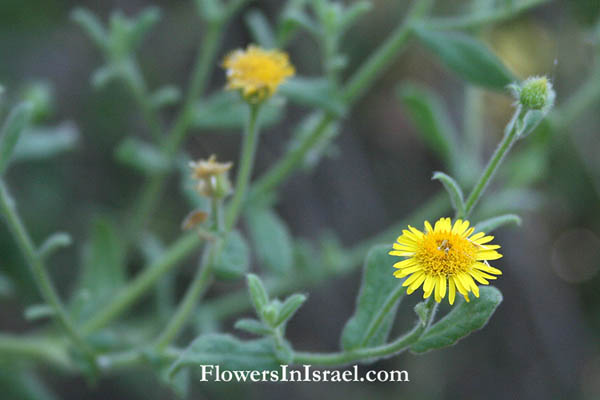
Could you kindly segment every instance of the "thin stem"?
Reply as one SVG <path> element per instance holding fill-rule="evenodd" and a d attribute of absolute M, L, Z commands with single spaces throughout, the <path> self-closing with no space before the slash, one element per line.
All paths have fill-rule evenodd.
<path fill-rule="evenodd" d="M 416 343 L 430 325 L 435 313 L 436 304 L 432 308 L 425 324 L 419 321 L 411 331 L 390 343 L 378 346 L 347 351 L 329 353 L 295 352 L 293 362 L 296 364 L 306 364 L 324 366 L 342 366 L 353 362 L 371 360 L 398 355 L 408 349 L 412 344 Z M 434 298 L 430 297 L 427 304 L 431 307 Z"/>
<path fill-rule="evenodd" d="M 243 142 L 240 159 L 240 164 L 236 180 L 236 184 L 233 197 L 228 207 L 225 219 L 225 231 L 228 232 L 232 229 L 241 211 L 242 204 L 246 196 L 246 192 L 248 187 L 254 162 L 258 141 L 258 137 L 259 131 L 257 122 L 260 108 L 260 105 L 250 105 L 250 111 Z"/>
<path fill-rule="evenodd" d="M 403 22 L 396 30 L 392 32 L 387 40 L 377 48 L 357 70 L 348 81 L 342 92 L 342 98 L 346 104 L 351 105 L 363 95 L 380 75 L 393 61 L 398 55 L 410 37 L 414 22 L 425 15 L 433 4 L 433 0 L 417 0 L 411 8 Z M 258 197 L 274 189 L 284 180 L 299 166 L 306 155 L 327 131 L 330 125 L 338 118 L 334 115 L 327 113 L 322 115 L 313 132 L 305 138 L 301 144 L 290 151 L 266 173 L 257 180 L 252 190 L 251 198 Z"/>
<path fill-rule="evenodd" d="M 173 127 L 163 142 L 162 148 L 163 152 L 169 161 L 173 161 L 181 144 L 185 138 L 192 120 L 195 102 L 204 90 L 212 66 L 216 57 L 218 46 L 221 40 L 224 22 L 213 22 L 208 24 L 207 30 L 204 34 L 192 76 L 189 90 L 183 108 L 177 117 Z M 161 172 L 151 177 L 144 183 L 129 226 L 128 242 L 132 241 L 137 236 L 156 207 L 163 192 L 168 172 Z"/>
<path fill-rule="evenodd" d="M 139 66 L 135 59 L 131 58 L 125 61 L 122 65 L 124 74 L 124 79 L 132 92 L 136 101 L 140 108 L 143 116 L 149 127 L 154 140 L 159 141 L 162 137 L 162 128 L 156 111 L 152 106 L 149 100 L 150 97 L 148 92 L 147 85 L 140 70 Z"/>
<path fill-rule="evenodd" d="M 342 98 L 349 104 L 351 104 L 364 94 L 368 90 L 380 73 L 392 63 L 408 40 L 413 29 L 413 24 L 427 14 L 433 4 L 434 0 L 417 0 L 410 9 L 402 24 L 379 46 L 375 52 L 368 57 L 367 61 L 362 64 L 349 80 L 346 85 Z"/>
<path fill-rule="evenodd" d="M 363 347 L 370 341 L 373 336 L 378 330 L 385 318 L 397 302 L 398 299 L 406 292 L 406 288 L 399 283 L 393 291 L 389 294 L 384 303 L 379 309 L 375 317 L 367 328 L 367 332 L 361 344 Z"/>
<path fill-rule="evenodd" d="M 23 358 L 44 361 L 63 370 L 73 370 L 74 368 L 64 343 L 45 338 L 25 337 L 6 334 L 0 334 L 0 354 L 3 360 L 8 359 L 11 355 L 21 359 Z"/>
<path fill-rule="evenodd" d="M 444 30 L 463 29 L 473 29 L 504 21 L 524 12 L 539 5 L 550 2 L 547 0 L 523 0 L 518 2 L 513 2 L 513 7 L 499 7 L 490 11 L 480 12 L 468 15 L 453 17 L 431 18 L 425 23 L 428 29 Z"/>
<path fill-rule="evenodd" d="M 22 252 L 24 257 L 30 268 L 33 275 L 39 291 L 47 304 L 53 309 L 54 316 L 62 328 L 88 360 L 93 367 L 95 364 L 95 356 L 93 350 L 88 345 L 78 331 L 74 323 L 66 311 L 62 302 L 46 270 L 45 266 L 18 213 L 3 181 L 0 180 L 0 210 L 5 217 L 9 228 Z"/>
<path fill-rule="evenodd" d="M 213 263 L 209 261 L 207 262 L 203 260 L 200 264 L 196 274 L 183 299 L 179 305 L 175 313 L 157 340 L 156 345 L 157 349 L 162 350 L 175 339 L 184 327 L 189 317 L 201 296 L 205 292 L 211 281 L 212 277 L 212 268 Z M 210 253 L 214 252 L 214 246 L 210 246 L 208 250 Z"/>
<path fill-rule="evenodd" d="M 197 233 L 193 232 L 182 237 L 178 240 L 163 254 L 161 258 L 155 261 L 131 281 L 115 295 L 112 301 L 83 325 L 81 331 L 85 336 L 105 326 L 124 312 L 155 284 L 158 279 L 178 265 L 180 261 L 186 257 L 197 248 L 201 241 Z"/>
<path fill-rule="evenodd" d="M 519 137 L 518 133 L 519 131 L 517 121 L 523 114 L 523 109 L 519 106 L 516 111 L 511 121 L 508 125 L 504 136 L 491 158 L 475 186 L 466 201 L 464 215 L 459 217 L 465 218 L 468 217 L 486 189 L 502 161 L 513 145 Z"/>
<path fill-rule="evenodd" d="M 353 271 L 362 264 L 365 256 L 372 246 L 379 244 L 393 241 L 399 232 L 409 224 L 421 223 L 424 219 L 445 214 L 451 208 L 446 193 L 440 192 L 422 205 L 409 216 L 394 224 L 383 232 L 357 244 L 343 252 L 346 256 L 341 264 L 343 268 L 332 270 L 324 270 L 324 273 L 317 276 L 305 273 L 301 274 L 293 274 L 289 276 L 266 281 L 265 284 L 269 293 L 273 296 L 280 296 L 308 286 L 314 286 L 333 276 L 339 276 Z M 223 296 L 205 303 L 203 310 L 220 319 L 224 319 L 245 311 L 251 307 L 248 295 L 246 290 L 240 290 L 234 293 Z"/>

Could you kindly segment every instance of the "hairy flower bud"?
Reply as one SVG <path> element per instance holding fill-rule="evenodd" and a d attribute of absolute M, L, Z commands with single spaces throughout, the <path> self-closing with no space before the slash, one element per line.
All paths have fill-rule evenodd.
<path fill-rule="evenodd" d="M 520 105 L 529 110 L 536 110 L 547 111 L 553 106 L 555 95 L 552 84 L 545 76 L 535 76 L 527 79 L 520 85 L 513 85 L 512 90 Z"/>

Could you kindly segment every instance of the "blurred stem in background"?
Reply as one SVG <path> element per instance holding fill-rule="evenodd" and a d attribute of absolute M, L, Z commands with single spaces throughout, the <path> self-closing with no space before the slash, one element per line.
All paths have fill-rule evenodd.
<path fill-rule="evenodd" d="M 96 367 L 94 351 L 85 341 L 67 312 L 48 274 L 39 250 L 35 246 L 28 233 L 15 208 L 14 202 L 10 196 L 4 183 L 1 179 L 0 182 L 0 211 L 5 218 L 9 228 L 13 236 L 21 250 L 26 261 L 29 265 L 39 291 L 47 304 L 52 308 L 54 317 L 65 332 L 69 336 L 93 369 L 97 368 Z"/>

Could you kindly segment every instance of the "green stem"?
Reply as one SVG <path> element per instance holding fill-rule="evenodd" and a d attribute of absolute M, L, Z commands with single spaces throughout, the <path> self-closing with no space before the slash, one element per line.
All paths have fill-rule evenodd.
<path fill-rule="evenodd" d="M 360 361 L 373 360 L 381 358 L 394 356 L 399 354 L 410 348 L 412 344 L 416 343 L 430 325 L 435 313 L 435 306 L 433 306 L 425 324 L 419 321 L 411 331 L 392 342 L 383 345 L 347 351 L 329 353 L 295 352 L 293 362 L 296 364 L 304 364 L 324 366 L 341 366 Z M 430 297 L 427 304 L 431 307 L 434 298 Z"/>
<path fill-rule="evenodd" d="M 179 305 L 175 313 L 157 340 L 156 345 L 157 349 L 162 350 L 173 341 L 184 327 L 189 317 L 200 298 L 206 290 L 210 283 L 212 278 L 212 262 L 203 260 L 200 264 L 196 274 L 183 299 Z M 207 250 L 211 253 L 214 252 L 214 246 L 212 246 Z M 211 258 L 210 253 L 208 258 Z"/>
<path fill-rule="evenodd" d="M 366 62 L 362 64 L 349 80 L 344 90 L 342 98 L 349 104 L 351 104 L 364 94 L 372 85 L 376 78 L 392 63 L 408 40 L 412 32 L 414 23 L 425 16 L 432 7 L 434 0 L 417 0 L 410 9 L 402 24 L 380 45 L 374 53 L 369 56 Z"/>
<path fill-rule="evenodd" d="M 236 184 L 233 197 L 228 207 L 225 219 L 225 231 L 228 232 L 233 228 L 241 211 L 242 204 L 246 196 L 247 187 L 248 187 L 254 162 L 258 141 L 259 130 L 257 122 L 261 105 L 250 105 L 250 111 L 243 142 L 240 159 L 240 164 L 236 180 Z"/>
<path fill-rule="evenodd" d="M 433 0 L 417 0 L 411 8 L 403 22 L 389 37 L 357 70 L 349 80 L 342 92 L 342 99 L 350 106 L 367 91 L 379 76 L 393 61 L 398 55 L 408 40 L 410 36 L 414 22 L 425 15 L 433 4 Z M 302 162 L 306 155 L 327 131 L 330 125 L 338 118 L 334 115 L 329 113 L 322 115 L 313 132 L 305 138 L 301 144 L 290 151 L 266 173 L 257 180 L 253 187 L 251 197 L 258 197 L 274 189 L 294 171 Z"/>
<path fill-rule="evenodd" d="M 148 92 L 147 86 L 136 60 L 132 58 L 125 61 L 123 65 L 124 79 L 132 92 L 136 101 L 140 108 L 143 116 L 149 127 L 154 140 L 159 141 L 162 137 L 162 128 L 155 110 L 150 103 L 150 96 Z"/>
<path fill-rule="evenodd" d="M 519 105 L 511 121 L 507 126 L 507 128 L 503 138 L 487 165 L 475 186 L 466 201 L 464 215 L 461 215 L 462 218 L 468 218 L 474 207 L 477 203 L 490 182 L 502 161 L 518 138 L 519 131 L 517 122 L 524 112 Z"/>
<path fill-rule="evenodd" d="M 72 362 L 64 343 L 44 338 L 25 337 L 6 334 L 0 334 L 0 354 L 3 360 L 7 359 L 11 356 L 18 357 L 18 359 L 30 359 L 42 361 L 66 371 L 70 371 L 74 369 Z"/>
<path fill-rule="evenodd" d="M 539 5 L 550 2 L 547 0 L 523 0 L 518 2 L 513 2 L 513 7 L 498 7 L 492 10 L 463 16 L 453 17 L 432 18 L 427 21 L 426 26 L 427 29 L 442 30 L 468 29 L 477 28 L 504 21 L 524 12 Z"/>
<path fill-rule="evenodd" d="M 207 30 L 204 34 L 192 76 L 188 93 L 182 109 L 178 115 L 173 127 L 163 142 L 162 151 L 170 162 L 174 160 L 191 124 L 196 100 L 202 93 L 206 85 L 210 71 L 213 65 L 221 38 L 224 22 L 212 22 L 207 25 Z M 143 228 L 146 222 L 156 208 L 164 189 L 168 172 L 161 172 L 149 178 L 143 185 L 139 199 L 132 214 L 128 238 L 128 242 L 134 240 Z"/>
<path fill-rule="evenodd" d="M 179 239 L 163 254 L 161 258 L 154 262 L 131 281 L 115 295 L 112 301 L 83 325 L 81 331 L 85 336 L 103 327 L 126 311 L 136 300 L 155 284 L 158 279 L 178 265 L 180 261 L 186 257 L 197 248 L 201 241 L 197 233 L 193 232 L 183 236 Z"/>
<path fill-rule="evenodd" d="M 310 274 L 293 274 L 289 276 L 266 281 L 265 284 L 269 293 L 273 296 L 280 296 L 300 289 L 304 289 L 308 286 L 313 286 L 333 276 L 339 276 L 354 270 L 363 263 L 365 256 L 373 245 L 394 241 L 400 231 L 405 228 L 407 224 L 414 224 L 421 223 L 425 219 L 443 215 L 451 208 L 446 193 L 440 192 L 425 203 L 408 217 L 394 224 L 383 232 L 357 244 L 343 252 L 347 256 L 342 263 L 343 267 L 339 269 L 327 271 L 317 277 Z M 224 319 L 245 311 L 251 307 L 246 289 L 234 293 L 222 296 L 216 299 L 206 302 L 202 309 L 220 319 Z"/>
<path fill-rule="evenodd" d="M 62 302 L 46 270 L 45 266 L 18 213 L 3 181 L 0 180 L 0 210 L 5 217 L 7 224 L 23 254 L 25 259 L 29 266 L 33 275 L 39 291 L 47 304 L 53 309 L 54 316 L 62 328 L 88 360 L 93 367 L 95 364 L 95 357 L 94 353 L 77 330 L 75 325 L 66 311 Z"/>

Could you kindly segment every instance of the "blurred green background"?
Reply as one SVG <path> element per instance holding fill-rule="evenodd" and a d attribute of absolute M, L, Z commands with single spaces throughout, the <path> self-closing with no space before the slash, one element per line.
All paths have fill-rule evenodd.
<path fill-rule="evenodd" d="M 494 264 L 505 272 L 496 284 L 504 294 L 504 301 L 486 328 L 453 347 L 418 357 L 407 354 L 360 368 L 365 369 L 406 369 L 411 383 L 328 384 L 192 384 L 191 398 L 304 398 L 317 396 L 335 399 L 393 398 L 408 399 L 600 399 L 600 115 L 598 98 L 570 124 L 551 134 L 541 131 L 518 143 L 486 197 L 491 200 L 499 183 L 515 186 L 514 196 L 488 202 L 477 214 L 483 217 L 497 210 L 518 212 L 524 219 L 523 226 L 503 228 L 497 236 L 506 256 Z M 52 126 L 71 120 L 81 133 L 75 150 L 58 158 L 14 165 L 7 177 L 27 225 L 38 242 L 57 229 L 71 233 L 76 244 L 53 259 L 51 272 L 62 293 L 68 293 L 76 281 L 79 251 L 94 217 L 103 214 L 123 215 L 134 201 L 143 177 L 115 162 L 113 151 L 125 134 L 148 132 L 128 91 L 118 81 L 97 92 L 90 86 L 90 75 L 102 61 L 99 52 L 68 16 L 74 6 L 86 6 L 105 20 L 114 8 L 132 16 L 151 3 L 160 7 L 164 14 L 139 51 L 139 62 L 152 89 L 169 83 L 185 87 L 202 30 L 192 1 L 113 1 L 3 0 L 0 10 L 0 83 L 5 86 L 1 114 L 22 97 L 30 82 L 46 82 L 53 90 L 55 101 L 44 121 Z M 414 43 L 345 118 L 333 152 L 312 171 L 297 174 L 282 187 L 277 209 L 296 236 L 312 239 L 332 230 L 348 246 L 379 232 L 409 213 L 439 190 L 439 183 L 430 180 L 433 170 L 445 170 L 409 120 L 394 90 L 398 82 L 409 81 L 426 85 L 442 97 L 457 128 L 463 126 L 464 83 L 446 69 L 427 51 Z M 484 29 L 478 34 L 519 78 L 547 73 L 555 85 L 558 107 L 583 86 L 600 66 L 593 63 L 598 47 L 600 2 L 596 0 L 555 1 L 506 23 Z M 352 313 L 361 275 L 358 271 L 306 290 L 311 297 L 288 327 L 289 337 L 297 349 L 336 350 L 342 326 Z M 45 384 L 61 399 L 162 399 L 176 398 L 151 372 L 120 373 L 105 377 L 90 388 L 83 378 L 61 375 L 42 365 L 36 368 Z M 26 332 L 36 327 L 23 318 L 23 309 L 40 301 L 25 265 L 4 225 L 0 225 L 0 271 L 13 279 L 15 296 L 0 297 L 0 331 Z M 351 66 L 357 65 L 398 23 L 406 6 L 397 1 L 373 0 L 373 10 L 343 39 L 343 48 L 349 56 Z M 512 110 L 510 96 L 480 92 L 482 162 L 490 155 Z M 255 174 L 265 171 L 283 152 L 292 128 L 308 110 L 288 106 L 285 117 L 262 136 Z M 173 178 L 151 225 L 169 243 L 179 234 L 179 222 L 190 211 L 179 192 L 178 180 Z M 237 160 L 240 135 L 195 131 L 187 140 L 186 151 L 198 159 L 216 152 L 221 160 Z M 301 34 L 289 46 L 290 58 L 301 75 L 320 74 L 316 44 Z M 241 16 L 230 25 L 219 55 L 252 42 Z M 439 1 L 435 15 L 461 14 L 467 0 Z M 261 0 L 249 5 L 271 16 L 279 12 L 280 0 Z M 215 65 L 208 91 L 220 90 L 224 83 L 224 72 Z M 0 375 L 0 390 L 13 400 L 10 372 Z M 413 320 L 411 307 L 417 300 L 415 295 L 401 307 L 399 320 Z M 194 269 L 191 262 L 177 276 L 182 292 Z M 209 297 L 232 290 L 232 285 L 216 285 Z M 129 267 L 132 274 L 141 269 L 141 260 L 133 258 Z M 165 122 L 171 121 L 174 110 L 167 110 Z M 231 320 L 222 327 L 231 332 Z"/>

